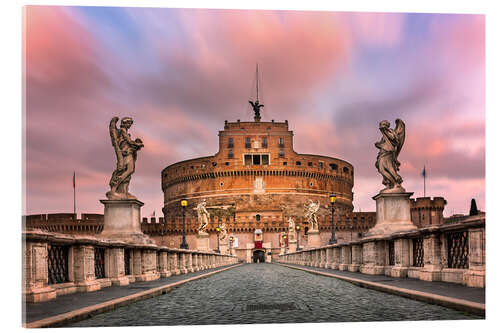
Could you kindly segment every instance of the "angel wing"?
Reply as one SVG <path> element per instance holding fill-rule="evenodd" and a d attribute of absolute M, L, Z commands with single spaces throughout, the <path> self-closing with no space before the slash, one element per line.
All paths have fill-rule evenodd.
<path fill-rule="evenodd" d="M 121 150 L 118 143 L 118 130 L 116 126 L 116 124 L 119 118 L 117 117 L 113 117 L 110 122 L 109 127 L 109 129 L 112 145 L 114 148 L 117 159 L 117 170 L 120 170 L 123 165 L 123 156 L 121 152 Z"/>
<path fill-rule="evenodd" d="M 396 123 L 394 131 L 396 135 L 397 139 L 397 145 L 395 154 L 396 160 L 398 157 L 400 152 L 405 141 L 405 123 L 400 119 L 396 119 L 395 123 Z"/>

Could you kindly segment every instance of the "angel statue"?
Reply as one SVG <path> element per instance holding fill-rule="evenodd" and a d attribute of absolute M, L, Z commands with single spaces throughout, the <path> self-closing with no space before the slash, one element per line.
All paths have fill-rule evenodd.
<path fill-rule="evenodd" d="M 222 223 L 219 228 L 220 228 L 220 232 L 219 237 L 220 241 L 224 241 L 225 240 L 227 235 L 227 231 L 226 228 L 225 223 Z"/>
<path fill-rule="evenodd" d="M 314 203 L 310 198 L 309 200 L 309 204 L 304 204 L 305 210 L 305 218 L 306 218 L 308 222 L 310 227 L 310 231 L 317 230 L 318 230 L 318 224 L 317 217 L 316 213 L 317 213 L 320 207 L 319 199 L 317 203 Z"/>
<path fill-rule="evenodd" d="M 289 232 L 294 232 L 295 230 L 295 224 L 292 217 L 290 216 L 288 219 Z"/>
<path fill-rule="evenodd" d="M 193 209 L 197 212 L 198 218 L 198 220 L 200 224 L 199 231 L 198 229 L 199 234 L 203 234 L 206 233 L 206 229 L 210 215 L 206 208 L 206 199 L 204 199 Z"/>
<path fill-rule="evenodd" d="M 130 138 L 129 129 L 133 123 L 132 118 L 128 117 L 121 118 L 120 129 L 117 129 L 116 124 L 119 118 L 117 117 L 113 117 L 109 126 L 111 141 L 115 151 L 117 159 L 117 164 L 109 183 L 111 189 L 105 194 L 109 200 L 117 200 L 136 199 L 136 197 L 129 193 L 129 185 L 131 177 L 135 170 L 135 162 L 137 158 L 137 151 L 144 147 L 142 140 L 138 138 L 134 141 Z"/>
<path fill-rule="evenodd" d="M 251 105 L 255 114 L 254 117 L 255 121 L 260 121 L 261 118 L 260 113 L 260 108 L 265 106 L 261 104 L 260 103 L 258 99 L 255 102 L 251 101 L 248 102 L 251 104 Z"/>
<path fill-rule="evenodd" d="M 390 129 L 390 123 L 386 120 L 380 121 L 379 128 L 382 133 L 382 137 L 380 141 L 375 143 L 375 145 L 379 150 L 379 151 L 375 165 L 379 172 L 383 177 L 383 183 L 386 187 L 380 192 L 405 192 L 405 189 L 400 185 L 403 181 L 401 176 L 398 174 L 400 163 L 398 157 L 405 140 L 405 123 L 400 119 L 396 119 L 396 124 L 394 129 Z"/>

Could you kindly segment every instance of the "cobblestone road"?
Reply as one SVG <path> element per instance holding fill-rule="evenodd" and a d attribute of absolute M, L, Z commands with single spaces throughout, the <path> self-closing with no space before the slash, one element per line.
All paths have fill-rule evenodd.
<path fill-rule="evenodd" d="M 372 321 L 476 319 L 483 318 L 454 310 L 372 290 L 361 288 L 346 282 L 332 278 L 320 276 L 272 264 L 248 264 L 220 273 L 204 279 L 187 283 L 162 296 L 137 302 L 108 313 L 101 314 L 72 325 L 81 327 L 98 326 L 130 326 L 175 325 L 231 324 L 266 323 L 337 322 Z"/>

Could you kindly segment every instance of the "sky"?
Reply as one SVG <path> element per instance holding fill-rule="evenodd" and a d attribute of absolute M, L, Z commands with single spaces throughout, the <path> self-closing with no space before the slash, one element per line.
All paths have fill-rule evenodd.
<path fill-rule="evenodd" d="M 381 138 L 377 123 L 387 118 L 393 127 L 395 119 L 400 117 L 406 124 L 406 141 L 399 156 L 403 186 L 417 197 L 423 196 L 422 170 L 425 164 L 427 173 L 426 196 L 442 196 L 448 201 L 444 214 L 468 213 L 471 198 L 476 198 L 479 210 L 485 210 L 485 42 L 483 15 L 289 11 L 27 6 L 25 13 L 25 127 L 25 214 L 68 212 L 73 210 L 72 175 L 76 172 L 77 212 L 103 213 L 100 201 L 109 189 L 108 182 L 116 163 L 108 132 L 109 121 L 113 116 L 134 118 L 131 135 L 142 139 L 145 146 L 139 153 L 129 190 L 145 203 L 141 214 L 148 216 L 154 211 L 160 217 L 163 200 L 160 172 L 166 166 L 182 160 L 215 154 L 218 149 L 217 131 L 223 128 L 224 121 L 253 120 L 248 98 L 252 97 L 256 62 L 262 74 L 260 101 L 265 105 L 261 120 L 287 121 L 294 132 L 295 152 L 332 156 L 346 160 L 355 167 L 354 204 L 356 211 L 375 211 L 373 197 L 383 187 L 381 178 L 374 166 L 377 153 L 374 143 Z"/>

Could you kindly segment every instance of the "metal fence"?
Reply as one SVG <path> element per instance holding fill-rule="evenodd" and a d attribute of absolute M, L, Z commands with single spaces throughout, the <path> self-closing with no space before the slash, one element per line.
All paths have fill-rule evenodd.
<path fill-rule="evenodd" d="M 447 243 L 448 251 L 448 268 L 456 268 L 465 269 L 469 267 L 469 262 L 468 235 L 468 231 L 462 231 L 458 232 L 450 232 L 446 234 Z"/>
<path fill-rule="evenodd" d="M 413 266 L 416 267 L 423 267 L 424 265 L 424 252 L 423 241 L 423 237 L 419 237 L 417 238 L 413 238 L 412 243 L 413 241 Z"/>
<path fill-rule="evenodd" d="M 47 255 L 48 265 L 48 283 L 51 284 L 64 283 L 69 281 L 68 274 L 68 260 L 69 246 L 63 245 L 52 244 L 48 244 L 48 251 Z"/>
<path fill-rule="evenodd" d="M 94 250 L 94 268 L 96 280 L 97 279 L 105 278 L 105 265 L 104 267 L 105 248 L 101 247 L 95 247 Z"/>

